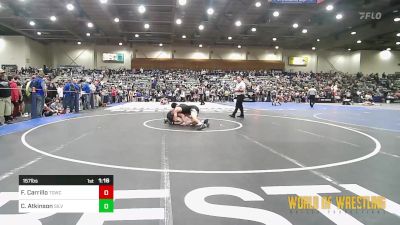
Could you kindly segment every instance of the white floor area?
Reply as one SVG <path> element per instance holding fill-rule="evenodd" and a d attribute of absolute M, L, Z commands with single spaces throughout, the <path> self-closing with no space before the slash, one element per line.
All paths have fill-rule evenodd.
<path fill-rule="evenodd" d="M 170 104 L 165 105 L 161 105 L 159 102 L 130 102 L 118 105 L 109 107 L 104 110 L 106 110 L 114 112 L 142 112 L 163 111 L 167 111 L 171 109 Z M 180 104 L 195 105 L 199 107 L 200 111 L 201 112 L 224 112 L 233 111 L 234 107 L 226 105 L 224 105 L 216 103 L 210 103 L 208 102 L 204 105 L 200 105 L 200 103 L 198 102 L 181 102 L 177 103 Z"/>

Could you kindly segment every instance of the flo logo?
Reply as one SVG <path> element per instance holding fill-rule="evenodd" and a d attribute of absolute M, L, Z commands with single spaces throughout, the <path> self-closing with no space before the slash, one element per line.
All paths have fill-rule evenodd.
<path fill-rule="evenodd" d="M 382 13 L 380 12 L 359 12 L 360 16 L 360 20 L 380 20 L 382 16 Z"/>

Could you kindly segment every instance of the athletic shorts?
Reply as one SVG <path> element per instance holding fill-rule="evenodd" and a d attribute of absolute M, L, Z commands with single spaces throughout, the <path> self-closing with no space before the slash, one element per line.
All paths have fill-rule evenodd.
<path fill-rule="evenodd" d="M 12 111 L 11 98 L 12 97 L 8 97 L 6 98 L 0 98 L 0 116 L 10 116 Z"/>
<path fill-rule="evenodd" d="M 191 109 L 190 112 L 191 117 L 194 118 L 192 117 L 197 117 L 198 115 L 198 113 L 196 109 Z"/>

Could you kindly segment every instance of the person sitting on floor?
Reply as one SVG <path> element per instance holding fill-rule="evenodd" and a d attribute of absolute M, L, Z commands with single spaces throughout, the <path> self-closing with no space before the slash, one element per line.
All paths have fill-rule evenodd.
<path fill-rule="evenodd" d="M 52 100 L 50 98 L 46 98 L 45 101 L 42 113 L 42 116 L 47 117 L 53 116 L 53 115 L 57 113 L 57 112 L 49 107 L 52 103 Z"/>
<path fill-rule="evenodd" d="M 54 111 L 57 112 L 57 115 L 62 114 L 63 114 L 63 112 L 64 110 L 59 98 L 57 98 L 50 104 L 50 108 Z"/>

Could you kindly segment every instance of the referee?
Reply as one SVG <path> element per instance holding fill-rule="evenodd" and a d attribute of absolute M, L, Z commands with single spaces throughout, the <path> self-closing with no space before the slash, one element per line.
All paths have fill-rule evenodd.
<path fill-rule="evenodd" d="M 243 108 L 243 104 L 244 96 L 246 88 L 246 85 L 241 76 L 237 76 L 237 84 L 234 90 L 234 92 L 236 96 L 236 104 L 234 112 L 230 115 L 230 117 L 235 118 L 236 114 L 239 108 L 241 114 L 237 117 L 244 118 Z"/>
<path fill-rule="evenodd" d="M 308 92 L 310 106 L 312 109 L 316 101 L 316 97 L 317 91 L 313 85 L 312 88 L 309 89 Z"/>

